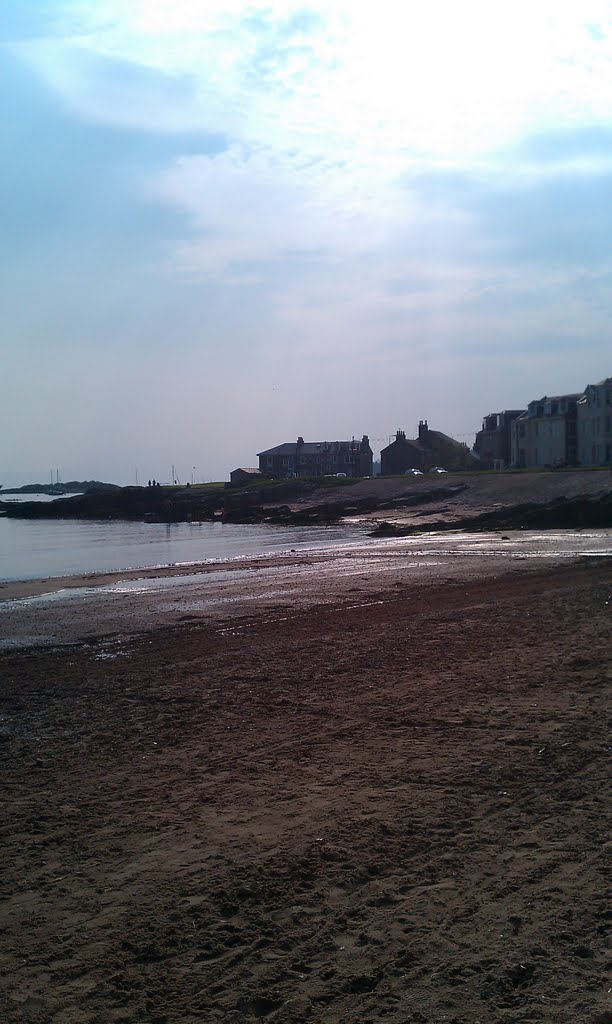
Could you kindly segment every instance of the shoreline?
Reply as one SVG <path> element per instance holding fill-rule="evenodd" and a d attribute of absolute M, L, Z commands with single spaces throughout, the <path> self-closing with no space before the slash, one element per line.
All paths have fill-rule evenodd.
<path fill-rule="evenodd" d="M 123 570 L 103 570 L 91 572 L 68 574 L 64 576 L 51 576 L 25 580 L 10 580 L 0 581 L 0 602 L 10 601 L 56 593 L 61 590 L 101 587 L 124 581 L 133 581 L 148 579 L 169 578 L 235 570 L 264 568 L 284 559 L 289 563 L 298 564 L 303 560 L 316 558 L 316 553 L 304 555 L 300 558 L 298 553 L 286 553 L 280 552 L 270 556 L 239 556 L 221 561 L 205 561 L 189 563 L 146 566 L 138 568 L 127 568 Z"/>
<path fill-rule="evenodd" d="M 249 616 L 262 610 L 299 605 L 312 608 L 322 605 L 351 606 L 355 601 L 377 599 L 378 592 L 408 590 L 460 581 L 499 579 L 519 573 L 527 575 L 545 566 L 567 565 L 586 556 L 594 561 L 612 557 L 611 539 L 608 531 L 587 533 L 523 534 L 504 539 L 501 535 L 431 534 L 411 539 L 373 540 L 352 547 L 333 546 L 323 551 L 295 552 L 225 562 L 54 578 L 10 584 L 0 590 L 0 649 L 70 645 L 92 641 L 94 637 L 118 638 L 187 621 L 206 622 L 224 616 Z"/>
<path fill-rule="evenodd" d="M 506 573 L 403 580 L 387 575 L 358 582 L 359 590 L 321 587 L 244 607 L 232 604 L 208 616 L 146 628 L 113 644 L 100 638 L 76 647 L 0 652 L 3 707 L 1 755 L 5 777 L 5 872 L 0 940 L 8 981 L 1 1003 L 6 1020 L 93 1024 L 98 1021 L 240 1024 L 263 1017 L 274 1024 L 343 1024 L 348 1020 L 490 1022 L 603 1024 L 606 999 L 606 875 L 608 749 L 605 715 L 612 675 L 609 628 L 612 567 L 608 558 L 552 566 L 522 562 Z"/>
<path fill-rule="evenodd" d="M 350 545 L 336 544 L 322 550 L 313 549 L 223 561 L 46 578 L 0 585 L 0 650 L 46 646 L 70 646 L 99 637 L 118 638 L 185 622 L 209 622 L 221 617 L 246 616 L 285 607 L 347 606 L 376 599 L 382 592 L 415 592 L 425 586 L 454 585 L 459 581 L 500 579 L 521 573 L 525 576 L 542 568 L 570 564 L 586 558 L 596 561 L 612 557 L 612 540 L 609 531 L 594 531 L 578 534 L 566 531 L 557 533 L 485 534 L 423 534 L 419 538 L 373 539 Z"/>
<path fill-rule="evenodd" d="M 557 536 L 563 539 L 563 546 L 567 546 L 567 538 L 593 537 L 612 538 L 612 532 L 608 527 L 577 530 L 560 529 L 556 530 L 510 531 L 510 536 L 497 529 L 474 532 L 457 527 L 442 530 L 422 528 L 418 534 L 403 532 L 401 528 L 390 533 L 370 534 L 361 541 L 347 535 L 349 542 L 334 541 L 323 547 L 310 547 L 250 555 L 236 555 L 227 558 L 129 567 L 118 569 L 77 572 L 54 576 L 50 575 L 33 578 L 0 580 L 0 603 L 76 589 L 94 589 L 125 581 L 149 580 L 245 570 L 257 570 L 279 565 L 288 566 L 324 562 L 339 557 L 348 558 L 361 554 L 366 550 L 402 550 L 402 541 L 409 541 L 416 545 L 426 545 L 438 541 L 442 543 L 465 537 L 480 542 L 488 538 L 519 545 L 531 536 L 541 537 L 543 532 L 553 542 Z M 612 540 L 601 552 L 601 558 L 612 553 Z M 360 519 L 347 522 L 347 526 L 363 525 Z M 578 545 L 575 557 L 582 557 Z M 555 560 L 555 552 L 551 551 L 551 560 Z"/>

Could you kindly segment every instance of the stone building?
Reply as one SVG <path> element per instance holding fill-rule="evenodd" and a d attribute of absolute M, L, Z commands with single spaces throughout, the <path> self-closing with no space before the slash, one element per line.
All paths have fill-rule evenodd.
<path fill-rule="evenodd" d="M 512 422 L 512 465 L 519 468 L 532 467 L 554 467 L 577 464 L 577 404 L 581 394 L 568 394 L 557 396 L 547 396 L 529 403 L 527 410 Z"/>
<path fill-rule="evenodd" d="M 262 474 L 275 479 L 343 474 L 349 477 L 372 476 L 372 452 L 367 434 L 361 440 L 306 442 L 301 436 L 294 442 L 288 442 L 258 453 L 259 467 Z"/>
<path fill-rule="evenodd" d="M 232 486 L 237 486 L 260 479 L 262 474 L 258 468 L 244 467 L 240 467 L 230 472 L 230 482 Z"/>
<path fill-rule="evenodd" d="M 408 439 L 403 430 L 398 430 L 394 441 L 381 451 L 381 475 L 398 475 L 404 473 L 409 469 L 418 469 L 425 472 L 435 466 L 439 466 L 448 470 L 459 470 L 477 467 L 478 461 L 464 444 L 441 432 L 429 429 L 427 420 L 419 422 L 418 435 L 417 439 Z"/>
<path fill-rule="evenodd" d="M 475 455 L 479 458 L 482 468 L 497 469 L 502 469 L 510 465 L 512 460 L 512 423 L 526 410 L 505 410 L 498 413 L 493 413 L 484 417 L 482 429 L 477 433 L 473 450 Z"/>
<path fill-rule="evenodd" d="M 612 463 L 612 376 L 595 384 L 587 386 L 584 393 L 577 401 L 578 463 L 583 466 L 598 466 Z"/>

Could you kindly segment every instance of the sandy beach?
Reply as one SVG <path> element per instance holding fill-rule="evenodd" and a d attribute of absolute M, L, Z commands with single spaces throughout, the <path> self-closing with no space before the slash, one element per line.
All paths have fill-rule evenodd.
<path fill-rule="evenodd" d="M 606 729 L 611 671 L 612 566 L 607 558 L 541 561 L 454 562 L 436 575 L 395 563 L 388 571 L 327 572 L 323 556 L 313 562 L 297 557 L 283 567 L 284 589 L 248 566 L 227 600 L 168 610 L 155 594 L 130 612 L 130 595 L 112 596 L 95 602 L 75 579 L 76 602 L 10 606 L 15 635 L 42 630 L 44 643 L 1 652 L 0 746 L 4 777 L 2 843 L 4 855 L 0 944 L 4 966 L 0 1019 L 31 1024 L 157 1024 L 266 1021 L 299 1024 L 554 1022 L 603 1024 L 611 1019 L 606 938 L 609 923 L 609 734 Z"/>

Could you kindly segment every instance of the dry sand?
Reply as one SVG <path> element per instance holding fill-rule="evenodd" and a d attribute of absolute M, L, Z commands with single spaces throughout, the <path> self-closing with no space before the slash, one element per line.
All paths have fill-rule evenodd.
<path fill-rule="evenodd" d="M 160 1024 L 267 1021 L 288 1024 L 559 1022 L 603 1024 L 611 983 L 606 977 L 606 932 L 611 916 L 605 858 L 609 851 L 607 707 L 612 667 L 610 644 L 612 570 L 608 559 L 593 559 L 559 567 L 434 582 L 381 575 L 321 604 L 290 598 L 216 614 L 140 633 L 124 643 L 95 639 L 67 648 L 37 648 L 2 653 L 0 744 L 4 773 L 3 871 L 0 949 L 4 966 L 0 1019 L 21 1024 Z"/>

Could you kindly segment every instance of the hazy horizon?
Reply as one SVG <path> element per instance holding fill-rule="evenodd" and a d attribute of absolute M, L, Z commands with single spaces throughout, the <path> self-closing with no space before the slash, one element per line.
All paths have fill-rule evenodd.
<path fill-rule="evenodd" d="M 604 0 L 526 3 L 436 0 L 423 4 L 337 0 L 206 0 L 99 0 L 5 0 L 0 33 L 5 164 L 1 191 L 4 335 L 1 407 L 0 481 L 5 487 L 46 480 L 58 468 L 62 480 L 93 478 L 121 483 L 169 478 L 173 463 L 180 480 L 222 480 L 236 467 L 257 465 L 256 453 L 284 441 L 369 437 L 376 454 L 399 427 L 415 437 L 419 419 L 471 445 L 485 415 L 543 396 L 573 392 L 612 374 L 610 334 L 612 190 L 612 4 Z"/>

